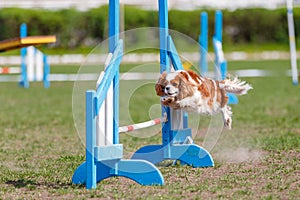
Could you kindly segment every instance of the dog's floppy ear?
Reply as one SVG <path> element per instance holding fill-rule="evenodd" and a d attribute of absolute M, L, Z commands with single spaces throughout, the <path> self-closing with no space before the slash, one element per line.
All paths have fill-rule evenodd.
<path fill-rule="evenodd" d="M 188 70 L 187 72 L 192 79 L 194 81 L 198 83 L 198 84 L 202 84 L 202 80 L 201 82 L 199 75 L 195 72 L 191 70 Z"/>
<path fill-rule="evenodd" d="M 179 88 L 178 86 L 179 92 L 177 96 L 178 100 L 180 100 L 193 95 L 194 93 L 193 87 L 188 81 L 186 77 L 182 74 L 180 74 L 179 77 Z"/>
<path fill-rule="evenodd" d="M 156 94 L 159 96 L 164 96 L 165 94 L 164 90 L 165 88 L 165 84 L 164 84 L 167 73 L 165 72 L 163 72 L 159 78 L 155 86 Z"/>

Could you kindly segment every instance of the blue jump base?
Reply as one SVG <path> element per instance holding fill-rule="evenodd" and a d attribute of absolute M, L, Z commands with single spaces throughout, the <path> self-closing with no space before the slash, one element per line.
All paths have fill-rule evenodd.
<path fill-rule="evenodd" d="M 147 161 L 143 160 L 129 160 L 118 159 L 114 160 L 100 161 L 95 163 L 96 167 L 96 172 L 95 183 L 103 180 L 110 177 L 114 177 L 119 176 L 128 178 L 142 185 L 163 185 L 164 181 L 163 177 L 161 173 L 154 165 Z M 86 177 L 87 165 L 85 161 L 77 168 L 72 178 L 72 183 L 77 184 L 87 184 L 87 176 Z M 91 185 L 91 187 L 87 186 L 87 187 L 92 188 L 96 188 L 96 185 Z"/>
<path fill-rule="evenodd" d="M 165 160 L 177 160 L 182 161 L 179 163 L 189 165 L 193 167 L 210 167 L 214 166 L 214 162 L 210 154 L 203 148 L 197 145 L 193 144 L 174 144 L 167 147 L 162 145 L 153 145 L 145 146 L 136 151 L 134 155 L 133 155 L 131 159 L 143 159 L 155 164 L 159 163 Z"/>
<path fill-rule="evenodd" d="M 159 145 L 150 145 L 142 147 L 135 152 L 131 159 L 141 159 L 146 160 L 154 164 L 157 164 L 165 160 L 176 160 L 180 161 L 180 164 L 185 165 L 189 165 L 193 167 L 210 167 L 214 166 L 214 162 L 212 157 L 207 150 L 195 144 L 184 144 L 186 138 L 192 136 L 190 127 L 185 129 L 177 130 L 176 131 L 170 130 L 164 133 L 163 134 L 163 144 Z M 168 126 L 170 124 L 166 122 L 165 126 Z"/>

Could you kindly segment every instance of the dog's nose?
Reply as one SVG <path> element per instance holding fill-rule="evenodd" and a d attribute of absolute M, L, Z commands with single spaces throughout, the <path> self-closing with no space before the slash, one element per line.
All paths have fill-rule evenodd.
<path fill-rule="evenodd" d="M 170 88 L 171 87 L 167 86 L 164 88 L 168 91 Z"/>

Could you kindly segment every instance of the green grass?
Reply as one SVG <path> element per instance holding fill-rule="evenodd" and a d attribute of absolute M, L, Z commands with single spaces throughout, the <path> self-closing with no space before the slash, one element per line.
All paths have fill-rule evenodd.
<path fill-rule="evenodd" d="M 159 166 L 165 180 L 165 186 L 141 186 L 130 180 L 123 178 L 111 178 L 98 183 L 96 190 L 88 191 L 82 186 L 72 185 L 71 180 L 74 171 L 85 159 L 85 150 L 75 129 L 72 114 L 72 100 L 73 82 L 52 82 L 50 89 L 43 89 L 40 83 L 32 84 L 29 89 L 18 88 L 17 83 L 0 83 L 0 146 L 0 199 L 86 199 L 90 198 L 141 199 L 297 199 L 300 195 L 299 175 L 300 135 L 299 123 L 300 119 L 300 86 L 293 86 L 289 77 L 282 76 L 263 78 L 243 78 L 253 85 L 254 89 L 248 95 L 240 97 L 239 105 L 233 105 L 233 130 L 224 130 L 217 143 L 211 152 L 216 163 L 215 167 L 202 169 L 185 166 Z M 157 107 L 152 106 L 159 103 L 153 88 L 155 81 L 144 82 L 134 81 L 123 81 L 121 87 L 121 120 L 125 125 L 127 111 L 135 123 L 158 115 Z M 127 156 L 142 145 L 160 143 L 159 127 L 148 130 L 140 131 L 144 138 L 137 135 L 122 134 L 119 141 L 124 144 L 124 151 Z M 256 62 L 229 62 L 230 69 L 271 69 L 282 71 L 289 69 L 288 61 L 258 61 Z M 195 140 L 197 144 L 201 145 L 210 119 L 209 117 L 201 117 Z M 66 68 L 52 70 L 68 72 L 76 69 Z M 191 115 L 191 120 L 197 118 Z"/>
<path fill-rule="evenodd" d="M 247 44 L 241 44 L 243 43 L 235 45 L 233 44 L 229 45 L 223 44 L 224 52 L 241 51 L 251 53 L 255 52 L 268 51 L 289 51 L 289 45 L 287 44 L 269 43 L 262 43 L 264 44 L 259 43 Z"/>

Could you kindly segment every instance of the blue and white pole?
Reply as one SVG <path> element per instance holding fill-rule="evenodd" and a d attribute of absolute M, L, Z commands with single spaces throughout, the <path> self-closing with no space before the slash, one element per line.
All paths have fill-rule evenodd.
<path fill-rule="evenodd" d="M 27 75 L 26 58 L 27 50 L 24 46 L 24 48 L 21 48 L 21 77 L 20 86 L 24 87 L 25 88 L 29 88 L 29 83 Z M 20 27 L 20 38 L 27 37 L 27 26 L 24 22 Z"/>
<path fill-rule="evenodd" d="M 296 53 L 295 34 L 294 26 L 293 11 L 293 0 L 288 0 L 286 1 L 287 5 L 287 10 L 288 28 L 289 34 L 290 52 L 291 65 L 292 77 L 292 81 L 294 85 L 297 85 L 298 83 L 298 79 L 297 60 Z"/>
<path fill-rule="evenodd" d="M 213 38 L 213 42 L 215 50 L 216 59 L 215 64 L 215 71 L 216 79 L 222 80 L 226 78 L 227 74 L 227 62 L 225 59 L 224 54 L 222 48 L 222 26 L 223 16 L 221 11 L 219 9 L 215 14 L 215 34 Z"/>
<path fill-rule="evenodd" d="M 200 16 L 200 20 L 201 24 L 200 26 L 201 28 L 199 37 L 200 49 L 200 64 L 199 62 L 200 67 L 200 71 L 203 76 L 207 76 L 206 75 L 208 71 L 207 55 L 208 51 L 208 16 L 206 12 L 202 12 Z"/>
<path fill-rule="evenodd" d="M 227 61 L 226 61 L 222 47 L 222 38 L 223 16 L 221 11 L 219 9 L 215 14 L 215 34 L 213 37 L 213 43 L 215 54 L 215 78 L 218 80 L 224 80 L 227 76 Z M 238 103 L 238 99 L 236 95 L 231 93 L 228 93 L 227 95 L 229 99 L 228 98 L 228 103 L 231 104 L 236 104 Z"/>

